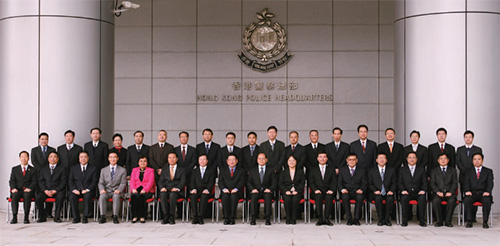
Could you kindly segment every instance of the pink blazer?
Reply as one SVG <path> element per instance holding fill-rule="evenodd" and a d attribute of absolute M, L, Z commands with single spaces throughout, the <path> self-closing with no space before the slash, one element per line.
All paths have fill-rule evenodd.
<path fill-rule="evenodd" d="M 142 185 L 143 189 L 150 193 L 155 193 L 155 178 L 154 169 L 152 168 L 147 167 L 144 173 L 143 181 L 141 182 L 139 178 L 140 174 L 140 167 L 135 167 L 137 168 L 133 168 L 130 179 L 130 189 L 132 190 L 136 189 Z"/>

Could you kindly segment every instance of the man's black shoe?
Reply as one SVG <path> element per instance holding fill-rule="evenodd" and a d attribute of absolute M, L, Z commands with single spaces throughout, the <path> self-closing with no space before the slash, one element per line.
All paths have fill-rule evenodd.
<path fill-rule="evenodd" d="M 443 223 L 441 222 L 437 222 L 435 225 L 435 227 L 442 227 L 443 225 Z"/>
<path fill-rule="evenodd" d="M 88 222 L 88 218 L 86 217 L 85 216 L 82 220 L 83 225 L 84 224 L 87 224 Z"/>
<path fill-rule="evenodd" d="M 176 224 L 175 223 L 175 220 L 173 219 L 171 220 L 170 220 L 169 224 L 172 225 Z"/>
<path fill-rule="evenodd" d="M 230 220 L 229 219 L 225 219 L 223 223 L 225 225 L 229 225 L 230 224 Z"/>
<path fill-rule="evenodd" d="M 250 224 L 251 225 L 256 225 L 256 219 L 254 218 L 252 218 Z"/>
<path fill-rule="evenodd" d="M 320 219 L 319 219 L 316 224 L 316 226 L 320 226 L 323 225 L 323 221 Z"/>
<path fill-rule="evenodd" d="M 401 225 L 403 227 L 407 227 L 408 226 L 408 222 L 404 221 L 406 222 L 402 222 Z"/>
<path fill-rule="evenodd" d="M 384 221 L 380 220 L 377 224 L 379 226 L 383 226 L 384 225 Z"/>
<path fill-rule="evenodd" d="M 424 221 L 420 221 L 419 224 L 421 227 L 427 227 L 427 223 Z"/>
<path fill-rule="evenodd" d="M 25 218 L 24 220 L 24 224 L 30 224 L 30 222 L 29 218 Z"/>
<path fill-rule="evenodd" d="M 484 224 L 483 222 L 483 227 L 484 229 L 488 229 L 489 227 L 488 223 L 486 221 Z"/>
<path fill-rule="evenodd" d="M 230 219 L 230 223 L 231 225 L 235 225 L 235 220 L 234 219 Z"/>
<path fill-rule="evenodd" d="M 169 218 L 168 220 L 167 216 L 163 216 L 165 217 L 163 218 L 161 224 L 168 224 L 169 222 Z"/>
<path fill-rule="evenodd" d="M 204 223 L 204 221 L 202 217 L 199 217 L 198 224 L 203 225 Z"/>
<path fill-rule="evenodd" d="M 82 222 L 79 220 L 81 219 L 73 219 L 72 223 L 75 224 Z"/>
<path fill-rule="evenodd" d="M 353 224 L 357 226 L 360 226 L 360 224 L 359 220 L 354 220 Z"/>
<path fill-rule="evenodd" d="M 453 224 L 450 222 L 446 222 L 445 225 L 447 227 L 453 227 Z"/>
<path fill-rule="evenodd" d="M 101 216 L 99 220 L 99 224 L 103 224 L 106 223 L 106 217 L 105 216 Z"/>
<path fill-rule="evenodd" d="M 17 224 L 18 220 L 17 222 L 17 218 L 15 215 L 12 220 L 11 219 L 10 224 Z"/>
<path fill-rule="evenodd" d="M 42 223 L 47 221 L 46 218 L 39 218 L 37 221 L 37 223 Z"/>
<path fill-rule="evenodd" d="M 333 223 L 328 219 L 327 219 L 322 223 L 329 226 L 333 226 Z"/>
<path fill-rule="evenodd" d="M 389 220 L 385 221 L 384 225 L 385 224 L 387 226 L 392 226 L 392 224 Z"/>
<path fill-rule="evenodd" d="M 353 224 L 352 220 L 348 220 L 347 223 L 348 226 L 354 225 Z"/>
<path fill-rule="evenodd" d="M 467 221 L 466 228 L 472 228 L 473 226 L 473 224 L 470 220 L 468 223 Z"/>
<path fill-rule="evenodd" d="M 57 223 L 61 223 L 62 222 L 60 218 L 59 217 L 55 217 L 57 218 L 54 218 L 54 222 Z"/>
<path fill-rule="evenodd" d="M 270 219 L 266 219 L 265 225 L 267 226 L 271 225 Z"/>
<path fill-rule="evenodd" d="M 113 218 L 113 223 L 115 224 L 119 224 L 118 216 L 116 215 L 114 215 Z"/>

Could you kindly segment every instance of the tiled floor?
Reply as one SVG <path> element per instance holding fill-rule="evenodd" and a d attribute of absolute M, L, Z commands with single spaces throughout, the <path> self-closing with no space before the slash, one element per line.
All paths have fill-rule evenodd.
<path fill-rule="evenodd" d="M 163 225 L 149 221 L 145 224 L 122 223 L 115 225 L 109 222 L 105 224 L 92 223 L 86 224 L 74 224 L 67 222 L 56 224 L 51 221 L 38 224 L 34 223 L 27 225 L 22 224 L 11 225 L 5 222 L 5 213 L 1 213 L 0 218 L 0 245 L 38 245 L 51 244 L 80 245 L 100 245 L 123 244 L 144 245 L 396 245 L 400 246 L 417 245 L 437 245 L 441 246 L 452 245 L 500 245 L 500 218 L 495 218 L 493 227 L 486 230 L 482 228 L 481 224 L 475 224 L 475 228 L 467 229 L 461 226 L 456 226 L 452 228 L 443 227 L 439 228 L 431 227 L 424 228 L 420 227 L 414 222 L 404 229 L 398 225 L 380 227 L 375 224 L 356 226 L 336 225 L 331 227 L 300 223 L 296 225 L 274 224 L 270 226 L 264 226 L 261 219 L 255 227 L 237 221 L 236 225 L 226 226 L 221 223 L 213 224 L 209 222 L 202 226 L 179 222 L 175 225 Z"/>

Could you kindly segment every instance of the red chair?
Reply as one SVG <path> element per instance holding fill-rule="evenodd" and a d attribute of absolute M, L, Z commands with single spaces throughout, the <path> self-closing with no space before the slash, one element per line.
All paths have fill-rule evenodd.
<path fill-rule="evenodd" d="M 426 201 L 426 222 L 429 226 L 430 225 L 429 220 L 430 218 L 429 213 L 430 209 L 429 208 L 430 206 L 429 201 Z M 399 201 L 396 206 L 399 208 L 399 219 L 401 223 L 403 217 L 402 210 L 402 205 L 400 201 Z M 416 200 L 409 200 L 409 205 L 418 205 L 418 201 Z M 422 214 L 421 216 L 423 216 Z"/>
<path fill-rule="evenodd" d="M 94 222 L 97 221 L 97 202 L 96 198 L 92 198 L 93 206 L 93 210 Z M 68 200 L 67 211 L 67 218 L 68 222 L 71 215 L 71 204 Z M 83 202 L 83 198 L 79 198 L 78 200 L 79 204 L 81 202 Z"/>
<path fill-rule="evenodd" d="M 8 209 L 6 218 L 6 222 L 10 222 L 11 206 L 12 199 L 9 197 L 6 198 L 7 202 L 7 209 Z M 32 204 L 30 214 L 32 214 L 32 217 L 35 221 L 35 206 L 34 201 L 35 203 L 35 198 L 32 198 L 31 201 Z M 20 203 L 24 203 L 24 198 L 20 198 L 19 204 Z"/>
<path fill-rule="evenodd" d="M 458 188 L 455 193 L 457 199 L 456 203 L 458 208 L 458 216 L 457 221 L 458 219 L 458 223 L 459 227 L 461 225 L 461 221 L 462 213 L 460 204 L 461 202 L 458 198 Z M 433 209 L 431 204 L 430 209 L 430 224 L 433 224 Z M 446 201 L 442 201 L 441 204 L 442 206 L 446 206 L 448 203 Z"/>
<path fill-rule="evenodd" d="M 491 228 L 493 225 L 493 206 L 494 202 L 492 200 L 492 204 L 490 212 L 490 217 L 489 219 Z M 462 204 L 462 220 L 465 224 L 465 206 L 462 201 Z M 481 207 L 484 205 L 480 202 L 474 202 L 473 205 L 475 207 Z"/>
<path fill-rule="evenodd" d="M 275 199 L 272 199 L 272 209 L 273 223 L 276 223 L 276 217 L 275 213 L 276 203 Z M 248 199 L 247 204 L 247 222 L 249 221 L 250 215 L 250 205 L 251 199 Z M 260 208 L 260 204 L 264 204 L 265 202 L 265 200 L 263 199 L 258 199 L 258 202 Z"/>
<path fill-rule="evenodd" d="M 375 202 L 373 199 L 369 204 L 368 202 L 369 218 L 369 222 L 370 226 L 372 224 L 372 220 L 373 214 L 371 204 L 375 204 Z M 396 200 L 394 201 L 396 212 L 396 223 L 399 224 L 402 217 L 400 217 L 400 214 L 398 205 Z M 386 204 L 386 200 L 383 200 L 382 203 L 383 204 L 385 205 Z"/>
<path fill-rule="evenodd" d="M 365 222 L 368 226 L 368 213 L 367 209 L 366 209 L 368 205 L 366 200 L 363 200 L 363 207 L 365 211 Z M 352 199 L 350 200 L 349 201 L 350 205 L 354 205 L 356 204 L 356 200 Z M 341 223 L 341 209 L 338 209 L 339 219 L 339 223 Z M 343 201 L 342 199 L 339 199 L 339 202 L 341 202 L 337 205 L 341 208 Z"/>
<path fill-rule="evenodd" d="M 304 196 L 299 202 L 299 204 L 304 204 L 304 223 L 306 223 L 308 222 L 307 218 L 308 213 L 307 209 L 307 205 L 306 201 L 307 201 L 305 196 L 305 192 L 304 191 Z M 281 221 L 281 204 L 284 204 L 284 200 L 281 198 L 279 200 L 278 216 L 278 221 L 279 225 Z M 281 196 L 282 198 L 282 195 L 280 195 Z M 310 220 L 310 217 L 309 218 Z"/>
<path fill-rule="evenodd" d="M 212 198 L 209 198 L 207 201 L 207 203 L 212 204 L 212 223 L 214 223 L 215 213 L 215 201 L 216 199 L 214 198 L 215 192 L 215 184 L 214 186 L 211 193 L 212 194 Z M 190 205 L 191 199 L 189 198 L 187 199 L 186 212 L 186 222 L 189 221 L 189 217 Z M 200 202 L 200 199 L 198 199 L 198 202 Z"/>
<path fill-rule="evenodd" d="M 311 204 L 315 206 L 316 202 L 315 200 L 311 198 L 311 193 L 312 191 L 309 187 L 309 192 L 308 197 L 309 195 L 308 203 L 309 203 L 307 207 L 308 207 L 307 211 L 308 215 L 307 219 L 307 223 L 310 223 L 311 213 Z M 337 224 L 339 220 L 340 215 L 338 216 L 337 214 L 340 209 L 338 209 L 339 203 L 338 205 L 337 200 L 335 197 L 332 202 L 334 206 L 334 222 Z M 325 200 L 322 200 L 323 204 L 325 204 Z"/>

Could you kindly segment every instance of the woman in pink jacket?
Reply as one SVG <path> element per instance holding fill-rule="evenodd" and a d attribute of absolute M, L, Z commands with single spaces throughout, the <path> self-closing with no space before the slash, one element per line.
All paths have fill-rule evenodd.
<path fill-rule="evenodd" d="M 146 201 L 151 198 L 154 194 L 156 189 L 154 169 L 147 167 L 147 157 L 141 154 L 138 159 L 138 167 L 133 169 L 130 178 L 131 201 L 132 211 L 132 217 L 133 215 L 132 223 L 136 223 L 140 217 L 140 223 L 145 223 L 145 218 L 147 214 L 147 206 Z"/>

